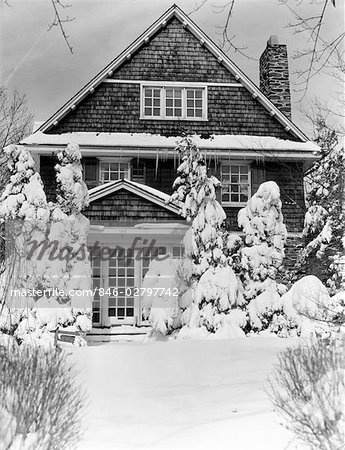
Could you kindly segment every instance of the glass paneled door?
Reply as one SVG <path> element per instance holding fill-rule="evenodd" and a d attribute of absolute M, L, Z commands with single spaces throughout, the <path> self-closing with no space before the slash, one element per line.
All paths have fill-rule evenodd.
<path fill-rule="evenodd" d="M 132 324 L 137 316 L 135 313 L 135 299 L 134 295 L 135 281 L 135 251 L 131 248 L 126 249 L 120 248 L 111 252 L 106 269 L 107 274 L 105 282 L 107 289 L 104 306 L 105 310 L 106 320 L 109 324 L 128 323 Z"/>
<path fill-rule="evenodd" d="M 131 324 L 142 325 L 146 323 L 141 311 L 142 297 L 141 287 L 145 276 L 148 272 L 151 261 L 155 259 L 162 261 L 169 255 L 170 257 L 180 259 L 182 255 L 183 250 L 180 244 L 167 244 L 153 246 L 149 245 L 138 246 L 134 249 L 129 243 L 127 247 L 110 248 L 109 253 L 105 257 L 93 256 L 92 262 L 94 297 L 93 306 L 93 322 L 94 326 L 106 326 L 126 324 Z"/>
<path fill-rule="evenodd" d="M 138 263 L 135 258 L 135 250 L 131 248 L 111 248 L 105 257 L 93 256 L 91 261 L 93 276 L 94 299 L 93 304 L 93 325 L 104 326 L 123 324 L 131 324 L 136 323 L 138 316 L 138 300 L 134 295 L 134 290 L 138 283 L 136 272 L 139 273 L 136 267 Z"/>

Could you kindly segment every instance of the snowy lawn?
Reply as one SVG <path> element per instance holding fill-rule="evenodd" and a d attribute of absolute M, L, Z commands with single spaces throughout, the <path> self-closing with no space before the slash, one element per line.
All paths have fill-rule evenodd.
<path fill-rule="evenodd" d="M 129 448 L 218 449 L 222 448 L 233 449 L 277 450 L 297 448 L 295 441 L 289 445 L 292 437 L 279 423 L 279 417 L 274 413 L 271 403 L 263 389 L 263 385 L 275 362 L 277 352 L 286 347 L 292 340 L 266 337 L 256 337 L 227 340 L 178 341 L 139 343 L 113 343 L 94 346 L 68 349 L 89 398 L 89 405 L 84 418 L 85 438 L 79 449 Z"/>

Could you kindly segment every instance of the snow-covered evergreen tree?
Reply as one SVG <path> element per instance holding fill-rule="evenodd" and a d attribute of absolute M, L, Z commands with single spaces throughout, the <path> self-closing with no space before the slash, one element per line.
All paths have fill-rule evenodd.
<path fill-rule="evenodd" d="M 66 148 L 57 153 L 57 158 L 59 162 L 56 166 L 58 190 L 57 197 L 57 203 L 63 212 L 70 214 L 80 213 L 88 204 L 88 191 L 82 175 L 81 154 L 78 144 L 69 143 Z"/>
<path fill-rule="evenodd" d="M 9 230 L 12 244 L 6 256 L 8 269 L 3 275 L 1 281 L 3 303 L 0 316 L 0 330 L 12 333 L 21 341 L 44 340 L 45 332 L 53 330 L 58 326 L 70 326 L 74 329 L 86 331 L 91 325 L 91 297 L 84 298 L 76 293 L 77 290 L 91 289 L 91 271 L 86 248 L 88 221 L 80 212 L 87 201 L 87 190 L 79 176 L 81 174 L 80 153 L 77 146 L 69 146 L 57 156 L 61 162 L 58 168 L 60 193 L 58 205 L 47 202 L 40 175 L 35 172 L 34 161 L 29 152 L 24 147 L 13 145 L 5 149 L 11 174 L 10 180 L 0 199 L 0 219 Z M 20 294 L 9 296 L 9 288 L 22 290 Z M 28 292 L 37 290 L 34 296 Z M 64 294 L 55 294 L 60 289 Z"/>
<path fill-rule="evenodd" d="M 203 157 L 199 150 L 193 142 L 191 138 L 185 137 L 179 143 L 177 149 L 182 161 L 177 170 L 178 176 L 173 185 L 175 191 L 171 198 L 171 202 L 182 203 L 181 213 L 191 224 L 192 231 L 189 236 L 191 240 L 190 254 L 192 258 L 193 266 L 193 274 L 197 280 L 211 266 L 215 266 L 219 264 L 224 264 L 226 260 L 223 250 L 223 232 L 222 225 L 226 217 L 224 210 L 216 199 L 216 187 L 221 184 L 214 176 L 208 177 L 207 172 L 207 168 Z"/>
<path fill-rule="evenodd" d="M 306 244 L 299 256 L 297 264 L 297 277 L 301 274 L 312 274 L 317 276 L 334 292 L 339 289 L 343 281 L 339 269 L 338 262 L 344 253 L 342 241 L 345 235 L 345 149 L 339 144 L 336 132 L 327 126 L 324 119 L 320 118 L 317 122 L 317 143 L 321 146 L 320 158 L 308 174 L 307 179 L 311 186 L 307 199 L 309 207 L 305 215 L 304 232 Z"/>
<path fill-rule="evenodd" d="M 272 287 L 276 290 L 277 288 L 276 280 L 278 272 L 282 264 L 284 255 L 284 245 L 286 240 L 287 234 L 286 228 L 283 222 L 282 207 L 279 188 L 277 184 L 271 180 L 260 185 L 258 190 L 247 203 L 246 207 L 241 209 L 238 214 L 238 223 L 245 234 L 245 245 L 241 250 L 241 263 L 243 271 L 245 293 L 245 297 L 249 299 L 253 298 Z"/>
<path fill-rule="evenodd" d="M 286 228 L 283 222 L 282 207 L 279 188 L 275 182 L 269 181 L 260 185 L 258 190 L 247 203 L 246 207 L 240 210 L 238 216 L 238 223 L 245 233 L 245 244 L 240 250 L 240 261 L 245 297 L 248 302 L 247 308 L 251 325 L 254 329 L 259 330 L 268 326 L 270 321 L 278 319 L 277 314 L 281 310 L 280 295 L 285 292 L 285 287 L 276 281 L 284 256 L 284 246 L 287 234 Z"/>
<path fill-rule="evenodd" d="M 178 169 L 178 176 L 174 183 L 175 191 L 171 198 L 172 201 L 182 203 L 181 213 L 191 224 L 191 228 L 185 238 L 185 251 L 191 262 L 191 269 L 193 285 L 193 302 L 183 311 L 182 323 L 190 327 L 205 327 L 208 332 L 215 332 L 226 324 L 223 318 L 230 310 L 243 302 L 238 280 L 232 270 L 227 263 L 227 259 L 224 253 L 224 231 L 222 227 L 226 214 L 216 198 L 216 188 L 221 183 L 214 176 L 208 177 L 206 165 L 203 156 L 190 138 L 185 136 L 179 143 L 177 149 L 182 161 Z"/>
<path fill-rule="evenodd" d="M 89 293 L 91 289 L 92 274 L 87 245 L 87 236 L 89 220 L 80 213 L 89 203 L 88 191 L 82 176 L 81 153 L 78 145 L 70 143 L 67 147 L 56 154 L 59 162 L 56 166 L 57 192 L 57 204 L 52 209 L 52 223 L 49 233 L 49 241 L 59 241 L 59 252 L 66 252 L 66 256 L 61 263 L 51 267 L 50 277 L 64 285 L 64 291 L 69 295 L 64 300 L 71 306 L 76 328 L 87 332 L 91 327 L 91 317 L 92 299 Z"/>

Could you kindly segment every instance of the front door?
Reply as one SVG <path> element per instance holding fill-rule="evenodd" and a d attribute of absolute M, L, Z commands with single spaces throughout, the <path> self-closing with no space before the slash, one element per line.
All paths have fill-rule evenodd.
<path fill-rule="evenodd" d="M 144 277 L 148 271 L 150 262 L 158 256 L 168 255 L 174 258 L 181 258 L 181 246 L 179 245 L 161 245 L 152 247 L 142 246 L 138 249 L 131 248 L 130 245 L 119 248 L 109 248 L 109 254 L 105 257 L 93 256 L 91 260 L 93 279 L 94 298 L 93 303 L 93 324 L 96 326 L 106 326 L 126 324 L 130 325 L 134 324 L 141 325 L 143 321 L 141 309 L 141 301 L 140 290 Z"/>

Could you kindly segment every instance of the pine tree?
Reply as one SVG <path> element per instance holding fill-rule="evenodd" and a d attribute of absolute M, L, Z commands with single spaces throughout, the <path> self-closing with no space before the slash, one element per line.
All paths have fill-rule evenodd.
<path fill-rule="evenodd" d="M 49 331 L 59 326 L 70 325 L 85 331 L 91 327 L 91 296 L 68 295 L 71 290 L 91 290 L 91 272 L 86 245 L 88 221 L 80 212 L 87 203 L 87 189 L 81 178 L 80 152 L 78 146 L 71 145 L 57 155 L 61 164 L 57 166 L 59 189 L 58 204 L 48 203 L 40 176 L 35 170 L 33 159 L 25 147 L 13 145 L 5 148 L 8 167 L 11 174 L 10 179 L 0 198 L 0 220 L 9 230 L 6 237 L 11 237 L 11 246 L 5 255 L 7 271 L 1 276 L 2 304 L 0 311 L 0 330 L 14 334 L 19 341 L 34 339 L 44 344 L 51 339 Z M 11 296 L 9 287 L 13 289 L 23 289 L 21 295 Z M 54 289 L 64 291 L 65 295 L 46 294 Z M 33 297 L 29 290 L 42 293 Z"/>
<path fill-rule="evenodd" d="M 246 207 L 240 210 L 238 216 L 238 223 L 245 233 L 245 245 L 239 250 L 240 256 L 240 264 L 242 271 L 242 278 L 244 289 L 244 295 L 248 303 L 246 308 L 248 312 L 250 328 L 258 331 L 265 328 L 269 328 L 273 331 L 280 331 L 281 326 L 285 329 L 288 325 L 285 318 L 281 317 L 282 311 L 282 305 L 279 296 L 285 292 L 285 286 L 276 282 L 283 261 L 285 240 L 286 242 L 287 231 L 283 222 L 282 207 L 279 188 L 275 182 L 269 181 L 260 185 L 258 190 L 247 203 Z"/>
<path fill-rule="evenodd" d="M 175 192 L 170 200 L 182 203 L 181 213 L 191 224 L 191 228 L 185 239 L 185 250 L 191 260 L 192 268 L 191 272 L 192 276 L 194 296 L 194 302 L 185 311 L 182 319 L 184 324 L 198 326 L 204 326 L 210 332 L 216 332 L 224 323 L 224 316 L 236 305 L 242 302 L 238 281 L 232 270 L 227 263 L 227 259 L 224 253 L 224 231 L 222 226 L 226 216 L 224 210 L 216 199 L 216 189 L 220 183 L 214 176 L 208 177 L 206 164 L 202 155 L 199 150 L 189 137 L 185 137 L 180 142 L 177 148 L 182 162 L 178 168 L 178 176 L 174 183 Z"/>
<path fill-rule="evenodd" d="M 279 188 L 275 182 L 270 181 L 261 184 L 258 190 L 247 203 L 246 207 L 240 210 L 238 216 L 238 223 L 245 233 L 245 245 L 241 250 L 241 264 L 243 272 L 245 295 L 246 299 L 252 299 L 273 285 L 274 289 L 276 288 L 276 279 L 284 257 L 284 246 L 287 234 L 286 228 L 283 222 L 282 207 Z"/>
<path fill-rule="evenodd" d="M 323 118 L 318 118 L 316 125 L 318 135 L 316 140 L 320 147 L 320 158 L 307 175 L 307 179 L 310 184 L 310 190 L 307 197 L 308 207 L 305 218 L 304 230 L 305 246 L 299 256 L 296 267 L 297 275 L 304 274 L 316 275 L 323 283 L 327 285 L 331 292 L 335 292 L 343 283 L 338 263 L 344 252 L 342 241 L 345 235 L 345 211 L 344 207 L 345 185 L 345 150 L 338 142 L 337 132 L 329 128 Z"/>

